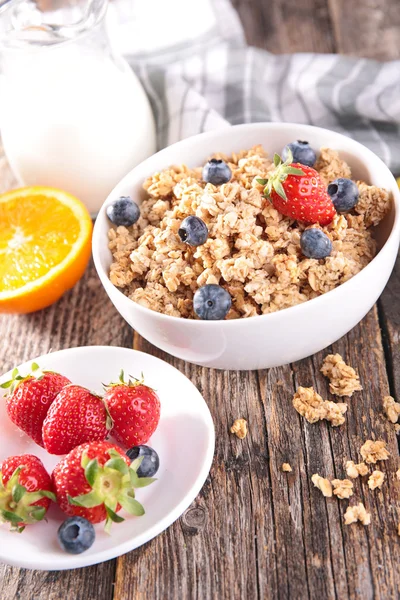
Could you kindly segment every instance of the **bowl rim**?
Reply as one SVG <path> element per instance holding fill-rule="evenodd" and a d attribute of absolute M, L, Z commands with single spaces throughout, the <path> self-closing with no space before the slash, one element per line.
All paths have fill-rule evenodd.
<path fill-rule="evenodd" d="M 119 288 L 112 284 L 101 264 L 99 247 L 101 242 L 99 217 L 105 216 L 106 207 L 114 196 L 114 190 L 132 179 L 136 170 L 156 156 L 168 153 L 173 149 L 191 145 L 199 139 L 206 140 L 219 136 L 224 130 L 216 129 L 191 136 L 163 148 L 134 167 L 119 181 L 104 201 L 99 211 L 94 225 L 92 243 L 92 252 L 95 268 L 105 290 L 118 295 L 128 308 L 133 304 L 135 310 L 160 321 L 175 322 L 180 324 L 189 323 L 193 327 L 212 327 L 218 325 L 225 328 L 236 328 L 243 327 L 255 318 L 272 321 L 287 315 L 287 310 L 293 314 L 297 311 L 305 310 L 307 306 L 312 308 L 329 298 L 334 299 L 334 295 L 343 294 L 355 280 L 359 281 L 360 276 L 367 277 L 377 260 L 392 241 L 396 235 L 400 235 L 400 192 L 393 174 L 384 162 L 371 150 L 359 142 L 339 132 L 308 124 L 280 122 L 259 122 L 234 125 L 225 128 L 230 131 L 235 130 L 239 135 L 242 130 L 273 129 L 286 129 L 291 132 L 293 138 L 298 138 L 297 134 L 293 136 L 293 129 L 300 128 L 302 132 L 311 132 L 315 131 L 344 138 L 353 145 L 356 151 L 358 146 L 363 153 L 367 153 L 375 163 L 388 174 L 393 181 L 394 185 L 391 191 L 393 199 L 395 213 L 392 227 L 387 239 L 380 250 L 364 268 L 348 280 L 332 290 L 304 302 L 270 313 L 245 318 L 216 320 L 187 319 L 158 312 L 143 306 L 126 296 Z M 174 162 L 169 161 L 165 168 Z"/>

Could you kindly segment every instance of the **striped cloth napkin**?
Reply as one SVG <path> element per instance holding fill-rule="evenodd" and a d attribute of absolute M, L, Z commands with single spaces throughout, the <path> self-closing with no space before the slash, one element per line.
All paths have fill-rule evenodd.
<path fill-rule="evenodd" d="M 266 51 L 247 46 L 238 16 L 228 0 L 116 0 L 110 10 L 108 23 L 111 40 L 116 49 L 122 53 L 139 76 L 151 101 L 157 124 L 159 148 L 191 135 L 232 124 L 266 121 L 280 121 L 306 123 L 336 130 L 361 142 L 381 157 L 396 175 L 400 175 L 400 61 L 382 62 L 336 55 L 303 53 L 288 55 L 274 55 Z"/>

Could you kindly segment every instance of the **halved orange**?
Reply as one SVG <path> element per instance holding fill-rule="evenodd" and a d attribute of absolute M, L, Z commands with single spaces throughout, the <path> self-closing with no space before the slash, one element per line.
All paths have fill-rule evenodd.
<path fill-rule="evenodd" d="M 66 192 L 48 187 L 35 186 L 12 190 L 0 196 L 0 312 L 13 313 L 26 313 L 35 311 L 50 305 L 57 300 L 80 279 L 84 272 L 90 257 L 91 245 L 92 222 L 89 213 L 81 201 Z"/>

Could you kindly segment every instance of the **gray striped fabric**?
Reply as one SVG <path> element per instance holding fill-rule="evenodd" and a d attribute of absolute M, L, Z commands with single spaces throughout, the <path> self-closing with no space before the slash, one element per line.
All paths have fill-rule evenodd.
<path fill-rule="evenodd" d="M 141 79 L 151 101 L 157 123 L 159 148 L 191 135 L 231 124 L 266 121 L 281 121 L 313 124 L 338 131 L 360 141 L 380 156 L 396 175 L 400 175 L 400 61 L 380 62 L 334 55 L 322 55 L 306 53 L 291 55 L 275 55 L 246 45 L 239 20 L 228 0 L 186 0 L 192 8 L 206 2 L 210 10 L 209 27 L 175 43 L 173 37 L 168 45 L 138 49 L 129 33 L 130 23 L 135 23 L 136 32 L 147 13 L 127 13 L 127 0 L 121 0 L 115 4 L 115 23 L 112 38 Z M 148 6 L 154 10 L 157 1 L 169 6 L 173 14 L 174 6 L 182 0 L 149 0 Z M 195 19 L 190 23 L 181 22 L 180 8 L 176 5 L 178 26 L 193 32 Z M 148 22 L 142 25 L 148 28 Z"/>

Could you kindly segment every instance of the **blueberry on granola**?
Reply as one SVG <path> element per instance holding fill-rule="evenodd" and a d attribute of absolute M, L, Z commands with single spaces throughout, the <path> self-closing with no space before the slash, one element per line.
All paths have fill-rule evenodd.
<path fill-rule="evenodd" d="M 215 284 L 207 284 L 196 291 L 193 300 L 193 307 L 196 314 L 201 320 L 223 320 L 229 311 L 231 307 L 232 302 L 230 294 L 226 290 L 220 286 Z"/>
<path fill-rule="evenodd" d="M 307 141 L 297 140 L 286 145 L 282 152 L 282 160 L 285 161 L 288 156 L 288 150 L 290 149 L 292 153 L 293 157 L 293 163 L 298 163 L 302 164 L 306 166 L 313 167 L 316 161 L 316 154 Z"/>
<path fill-rule="evenodd" d="M 129 197 L 121 196 L 106 208 L 106 213 L 111 222 L 115 225 L 128 227 L 137 222 L 140 216 L 140 210 L 137 204 Z"/>
<path fill-rule="evenodd" d="M 197 247 L 204 244 L 208 237 L 208 230 L 206 225 L 203 220 L 196 216 L 192 215 L 187 217 L 183 220 L 179 229 L 178 234 L 182 242 L 184 242 L 191 246 Z"/>
<path fill-rule="evenodd" d="M 212 158 L 204 165 L 202 173 L 202 177 L 204 182 L 213 184 L 214 185 L 219 185 L 229 182 L 232 176 L 232 173 L 230 168 L 227 163 L 222 160 L 218 159 Z"/>
<path fill-rule="evenodd" d="M 301 235 L 300 244 L 303 255 L 309 258 L 318 259 L 322 259 L 328 257 L 332 251 L 332 243 L 328 236 L 320 229 L 312 228 L 304 231 Z"/>
<path fill-rule="evenodd" d="M 327 191 L 331 198 L 337 212 L 348 212 L 358 203 L 359 195 L 359 191 L 355 182 L 350 179 L 344 178 L 338 178 L 328 185 Z"/>

